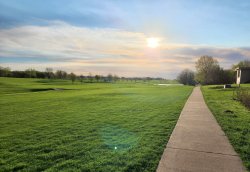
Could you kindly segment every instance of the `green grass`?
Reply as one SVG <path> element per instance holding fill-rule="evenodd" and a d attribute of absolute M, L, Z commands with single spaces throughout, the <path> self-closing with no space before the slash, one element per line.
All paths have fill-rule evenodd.
<path fill-rule="evenodd" d="M 158 86 L 151 84 L 78 84 L 72 85 L 70 81 L 29 79 L 4 78 L 0 78 L 0 171 L 76 171 L 155 171 L 166 144 L 176 123 L 183 106 L 193 87 L 181 86 Z M 64 90 L 56 91 L 52 88 L 64 88 Z"/>
<path fill-rule="evenodd" d="M 236 151 L 241 157 L 246 167 L 250 172 L 250 110 L 249 110 L 239 102 L 233 99 L 233 93 L 235 88 L 228 89 L 224 89 L 220 87 L 216 86 L 203 86 L 202 89 L 205 99 L 209 107 L 215 116 L 218 122 L 221 126 L 228 137 L 231 143 L 234 147 Z M 240 85 L 250 89 L 250 85 Z"/>

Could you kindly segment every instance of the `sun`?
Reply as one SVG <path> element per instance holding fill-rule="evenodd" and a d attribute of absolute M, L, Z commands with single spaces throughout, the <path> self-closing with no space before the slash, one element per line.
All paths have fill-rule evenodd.
<path fill-rule="evenodd" d="M 154 37 L 149 37 L 151 38 L 147 38 L 147 46 L 150 48 L 157 48 L 159 45 L 159 39 Z"/>

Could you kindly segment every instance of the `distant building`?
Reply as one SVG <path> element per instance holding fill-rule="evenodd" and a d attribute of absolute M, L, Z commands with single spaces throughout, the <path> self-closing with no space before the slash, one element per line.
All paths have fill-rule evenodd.
<path fill-rule="evenodd" d="M 237 78 L 236 82 L 237 84 L 250 83 L 250 67 L 240 67 L 235 69 L 237 73 Z"/>

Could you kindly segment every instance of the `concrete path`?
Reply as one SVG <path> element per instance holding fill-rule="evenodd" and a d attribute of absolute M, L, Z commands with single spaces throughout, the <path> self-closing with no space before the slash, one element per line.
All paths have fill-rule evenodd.
<path fill-rule="evenodd" d="M 172 134 L 161 158 L 160 162 L 158 166 L 157 172 L 239 172 L 246 171 L 242 164 L 241 160 L 229 142 L 227 138 L 210 111 L 205 103 L 201 92 L 200 87 L 195 87 L 193 91 L 185 105 L 182 111 L 178 121 Z"/>

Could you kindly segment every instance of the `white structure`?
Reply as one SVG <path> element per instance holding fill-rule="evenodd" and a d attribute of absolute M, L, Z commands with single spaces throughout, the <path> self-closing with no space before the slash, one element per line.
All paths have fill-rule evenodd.
<path fill-rule="evenodd" d="M 250 83 L 250 67 L 239 67 L 241 68 L 237 68 L 235 69 L 237 73 L 237 78 L 236 82 L 237 84 Z"/>

